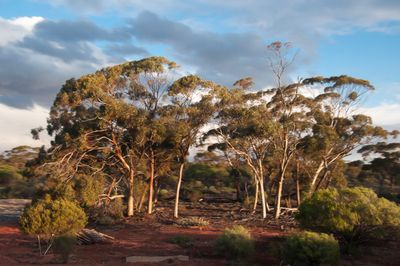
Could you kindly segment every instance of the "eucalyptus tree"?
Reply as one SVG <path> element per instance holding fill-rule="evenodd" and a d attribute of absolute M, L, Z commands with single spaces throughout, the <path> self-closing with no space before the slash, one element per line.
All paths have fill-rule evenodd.
<path fill-rule="evenodd" d="M 323 92 L 314 98 L 314 110 L 313 114 L 316 121 L 312 129 L 312 134 L 304 138 L 304 147 L 308 156 L 317 163 L 309 185 L 310 194 L 319 188 L 318 184 L 322 184 L 328 177 L 334 165 L 348 155 L 358 147 L 371 142 L 375 138 L 387 137 L 389 132 L 380 127 L 374 126 L 370 117 L 361 114 L 357 114 L 357 108 L 367 94 L 375 88 L 368 81 L 342 75 L 344 76 L 322 77 L 317 77 L 305 79 L 302 84 L 306 86 L 319 90 L 323 89 Z"/>
<path fill-rule="evenodd" d="M 277 124 L 272 120 L 268 118 L 269 111 L 260 96 L 261 94 L 248 93 L 248 89 L 252 86 L 252 82 L 250 78 L 246 78 L 235 83 L 235 88 L 228 90 L 221 94 L 217 119 L 218 127 L 209 131 L 206 135 L 207 138 L 213 138 L 217 143 L 210 147 L 220 149 L 225 153 L 228 160 L 240 160 L 247 164 L 253 173 L 255 186 L 255 198 L 253 210 L 257 208 L 258 196 L 261 193 L 262 213 L 262 217 L 266 218 L 267 212 L 270 209 L 266 199 L 264 184 L 264 161 L 272 146 L 271 140 L 277 131 Z"/>
<path fill-rule="evenodd" d="M 377 142 L 379 143 L 366 145 L 361 148 L 358 152 L 362 154 L 364 158 L 374 157 L 369 163 L 364 165 L 362 169 L 372 172 L 381 182 L 381 189 L 383 189 L 383 184 L 385 180 L 389 180 L 391 189 L 393 191 L 395 183 L 400 181 L 400 143 L 396 142 L 389 143 L 383 142 Z M 399 133 L 396 131 L 392 134 L 396 136 Z"/>
<path fill-rule="evenodd" d="M 120 173 L 126 184 L 128 192 L 128 216 L 134 215 L 134 197 L 133 192 L 135 175 L 139 174 L 139 166 L 146 165 L 149 177 L 149 207 L 147 211 L 151 212 L 156 160 L 161 161 L 156 150 L 165 140 L 166 127 L 160 119 L 159 110 L 162 105 L 170 83 L 168 75 L 176 66 L 176 64 L 162 57 L 152 57 L 106 68 L 82 77 L 77 80 L 73 79 L 67 81 L 58 94 L 51 109 L 47 127 L 49 135 L 55 135 L 52 150 L 57 151 L 69 150 L 69 155 L 64 154 L 61 158 L 66 166 L 70 163 L 64 159 L 74 155 L 77 159 L 75 171 L 81 167 L 84 160 L 104 162 L 114 172 Z M 104 165 L 97 169 L 92 169 L 94 172 L 104 170 Z M 93 168 L 89 163 L 85 163 L 89 168 Z"/>
<path fill-rule="evenodd" d="M 215 84 L 211 82 L 201 80 L 198 76 L 193 75 L 189 75 L 176 80 L 168 90 L 168 94 L 171 98 L 171 104 L 168 108 L 168 115 L 172 117 L 174 121 L 172 124 L 174 131 L 174 137 L 176 153 L 176 158 L 175 158 L 179 165 L 179 174 L 176 188 L 176 192 L 174 212 L 174 217 L 177 218 L 178 214 L 180 189 L 182 181 L 184 168 L 189 153 L 189 149 L 197 143 L 201 129 L 207 124 L 214 113 L 214 106 L 212 101 L 213 97 L 212 95 Z"/>
<path fill-rule="evenodd" d="M 274 157 L 276 158 L 278 167 L 276 175 L 277 186 L 275 204 L 275 218 L 279 218 L 281 211 L 281 201 L 286 172 L 289 165 L 293 158 L 303 136 L 309 133 L 313 120 L 310 114 L 312 111 L 312 100 L 300 92 L 302 85 L 301 80 L 287 85 L 287 72 L 293 61 L 296 55 L 291 52 L 291 43 L 274 42 L 268 46 L 269 56 L 268 58 L 270 67 L 275 79 L 275 87 L 264 92 L 270 98 L 266 105 L 268 110 L 271 115 L 269 119 L 272 119 L 278 126 L 272 140 Z"/>

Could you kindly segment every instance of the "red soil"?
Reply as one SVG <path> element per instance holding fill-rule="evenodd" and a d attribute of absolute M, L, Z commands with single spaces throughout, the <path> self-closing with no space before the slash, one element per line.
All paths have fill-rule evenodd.
<path fill-rule="evenodd" d="M 228 261 L 215 255 L 212 248 L 213 242 L 223 229 L 210 227 L 204 228 L 184 228 L 171 225 L 162 225 L 148 221 L 134 222 L 128 222 L 117 225 L 106 227 L 99 227 L 97 230 L 115 237 L 115 242 L 108 244 L 99 244 L 83 246 L 77 246 L 74 251 L 68 264 L 79 265 L 126 265 L 125 259 L 129 256 L 151 256 L 174 255 L 188 255 L 190 259 L 189 263 L 176 261 L 160 265 L 226 265 Z M 25 235 L 20 232 L 16 224 L 0 224 L 0 265 L 22 265 L 35 264 L 46 265 L 44 264 L 56 265 L 59 261 L 56 255 L 50 253 L 45 256 L 40 256 L 37 248 L 36 239 Z M 256 229 L 253 234 L 257 241 L 256 243 L 257 255 L 250 259 L 251 262 L 258 265 L 278 265 L 279 263 L 267 251 L 269 243 L 282 234 L 281 232 L 262 232 Z M 177 245 L 166 242 L 171 236 L 182 235 L 191 237 L 194 241 L 194 245 L 189 248 L 182 248 Z M 142 265 L 155 265 L 145 263 Z"/>

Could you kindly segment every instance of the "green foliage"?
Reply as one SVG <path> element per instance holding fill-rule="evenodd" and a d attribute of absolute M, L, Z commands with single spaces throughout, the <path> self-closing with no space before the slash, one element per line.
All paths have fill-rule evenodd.
<path fill-rule="evenodd" d="M 254 252 L 254 241 L 251 235 L 247 229 L 240 225 L 236 225 L 231 228 L 226 228 L 223 233 L 215 242 L 214 246 L 218 254 L 223 255 L 229 258 L 233 258 L 246 257 L 250 255 Z"/>
<path fill-rule="evenodd" d="M 56 238 L 55 239 L 52 248 L 54 252 L 55 253 L 59 255 L 63 263 L 68 263 L 69 258 L 74 248 L 76 243 L 76 239 L 74 236 L 68 235 L 63 235 Z"/>
<path fill-rule="evenodd" d="M 218 165 L 212 165 L 201 163 L 194 163 L 189 165 L 186 169 L 184 173 L 184 180 L 190 181 L 192 180 L 196 181 L 200 181 L 204 184 L 208 186 L 214 185 L 218 181 L 224 181 L 228 178 L 229 174 L 226 167 L 216 166 Z"/>
<path fill-rule="evenodd" d="M 75 192 L 75 196 L 76 200 L 80 203 L 82 207 L 86 208 L 94 206 L 98 199 L 100 194 L 102 194 L 104 187 L 104 179 L 101 175 L 97 175 L 95 178 L 90 176 L 81 175 L 75 178 L 73 187 Z"/>
<path fill-rule="evenodd" d="M 11 184 L 12 183 L 23 178 L 22 176 L 14 166 L 8 165 L 0 165 L 0 186 L 10 186 Z"/>
<path fill-rule="evenodd" d="M 0 198 L 11 198 L 15 197 L 22 198 L 27 198 L 32 195 L 33 191 L 31 190 L 33 189 L 30 183 L 20 172 L 16 166 L 5 164 L 0 166 Z"/>
<path fill-rule="evenodd" d="M 284 265 L 291 265 L 296 266 L 305 265 L 338 265 L 339 261 L 340 251 L 338 241 L 333 236 L 322 233 L 308 232 L 302 232 L 288 237 L 280 249 L 280 254 L 283 261 Z"/>
<path fill-rule="evenodd" d="M 116 223 L 124 217 L 125 207 L 125 206 L 122 199 L 121 198 L 117 198 L 109 202 L 105 202 L 100 206 L 94 207 L 96 208 L 92 208 L 91 213 L 91 217 L 96 223 L 104 225 L 108 225 Z"/>
<path fill-rule="evenodd" d="M 208 226 L 210 222 L 201 217 L 190 217 L 188 218 L 181 218 L 176 221 L 177 224 L 183 226 Z"/>
<path fill-rule="evenodd" d="M 26 207 L 19 221 L 22 231 L 28 234 L 49 237 L 53 235 L 58 236 L 58 235 L 71 234 L 75 233 L 85 227 L 87 220 L 86 214 L 84 212 L 78 205 L 71 201 L 61 198 L 52 199 L 48 194 L 42 199 L 37 201 L 30 206 Z"/>
<path fill-rule="evenodd" d="M 159 193 L 159 198 L 161 199 L 165 199 L 169 197 L 170 196 L 170 192 L 166 189 L 161 189 Z"/>
<path fill-rule="evenodd" d="M 296 217 L 302 227 L 308 229 L 313 229 L 335 234 L 350 242 L 361 241 L 365 238 L 373 236 L 384 236 L 387 228 L 400 228 L 400 207 L 393 203 L 383 198 L 379 198 L 371 189 L 360 187 L 355 188 L 333 189 L 320 190 L 313 194 L 311 198 L 304 200 L 300 207 L 298 215 Z"/>
<path fill-rule="evenodd" d="M 172 237 L 167 240 L 170 243 L 175 244 L 183 248 L 188 248 L 192 246 L 193 246 L 193 242 L 194 242 L 192 238 L 187 236 L 182 235 L 179 235 Z"/>

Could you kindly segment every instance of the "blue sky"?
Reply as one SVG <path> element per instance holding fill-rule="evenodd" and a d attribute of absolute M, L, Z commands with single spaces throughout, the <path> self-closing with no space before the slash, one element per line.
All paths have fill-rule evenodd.
<path fill-rule="evenodd" d="M 18 144 L 41 145 L 31 141 L 29 133 L 30 128 L 45 124 L 48 109 L 55 95 L 65 80 L 71 77 L 78 77 L 102 67 L 152 55 L 163 55 L 179 63 L 185 71 L 199 74 L 205 78 L 229 85 L 238 79 L 247 76 L 254 77 L 257 87 L 271 86 L 272 79 L 267 64 L 266 44 L 278 40 L 292 42 L 294 47 L 299 50 L 299 55 L 289 75 L 293 77 L 326 76 L 345 74 L 369 80 L 376 86 L 376 91 L 369 97 L 360 111 L 372 116 L 376 123 L 391 128 L 400 128 L 400 14 L 400 0 L 339 0 L 335 1 L 319 0 L 290 0 L 274 1 L 252 0 L 245 1 L 177 0 L 164 1 L 124 0 L 24 0 L 20 1 L 0 0 L 0 123 L 9 125 L 9 130 L 0 132 L 0 151 Z"/>

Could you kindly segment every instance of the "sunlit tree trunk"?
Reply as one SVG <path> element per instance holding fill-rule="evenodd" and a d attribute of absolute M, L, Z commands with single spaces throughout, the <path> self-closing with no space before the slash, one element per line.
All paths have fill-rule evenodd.
<path fill-rule="evenodd" d="M 323 160 L 322 160 L 319 165 L 316 171 L 315 172 L 310 184 L 310 189 L 309 194 L 311 195 L 314 191 L 316 184 L 317 181 L 320 174 L 324 168 L 324 164 Z"/>
<path fill-rule="evenodd" d="M 134 172 L 131 170 L 129 173 L 129 186 L 128 191 L 129 189 L 128 198 L 128 212 L 127 214 L 129 217 L 134 215 Z"/>
<path fill-rule="evenodd" d="M 284 179 L 284 175 L 282 172 L 280 175 L 280 179 L 279 179 L 277 192 L 276 199 L 275 214 L 275 218 L 279 218 L 280 217 L 281 209 L 281 201 L 283 186 Z"/>
<path fill-rule="evenodd" d="M 179 173 L 179 178 L 177 183 L 176 192 L 175 202 L 174 215 L 175 218 L 179 218 L 178 217 L 179 199 L 181 183 L 183 178 L 183 175 L 184 163 L 181 163 Z"/>
<path fill-rule="evenodd" d="M 155 166 L 154 154 L 153 151 L 151 155 L 150 170 L 149 186 L 148 203 L 148 214 L 151 214 L 153 210 L 153 204 L 154 184 Z"/>
<path fill-rule="evenodd" d="M 258 201 L 259 187 L 259 182 L 257 178 L 255 178 L 255 188 L 256 188 L 254 200 L 253 211 L 252 213 L 254 214 L 257 208 Z"/>
<path fill-rule="evenodd" d="M 262 217 L 265 218 L 266 218 L 267 212 L 267 205 L 265 196 L 264 187 L 263 178 L 260 178 L 260 182 L 259 183 L 261 195 L 262 207 Z"/>

